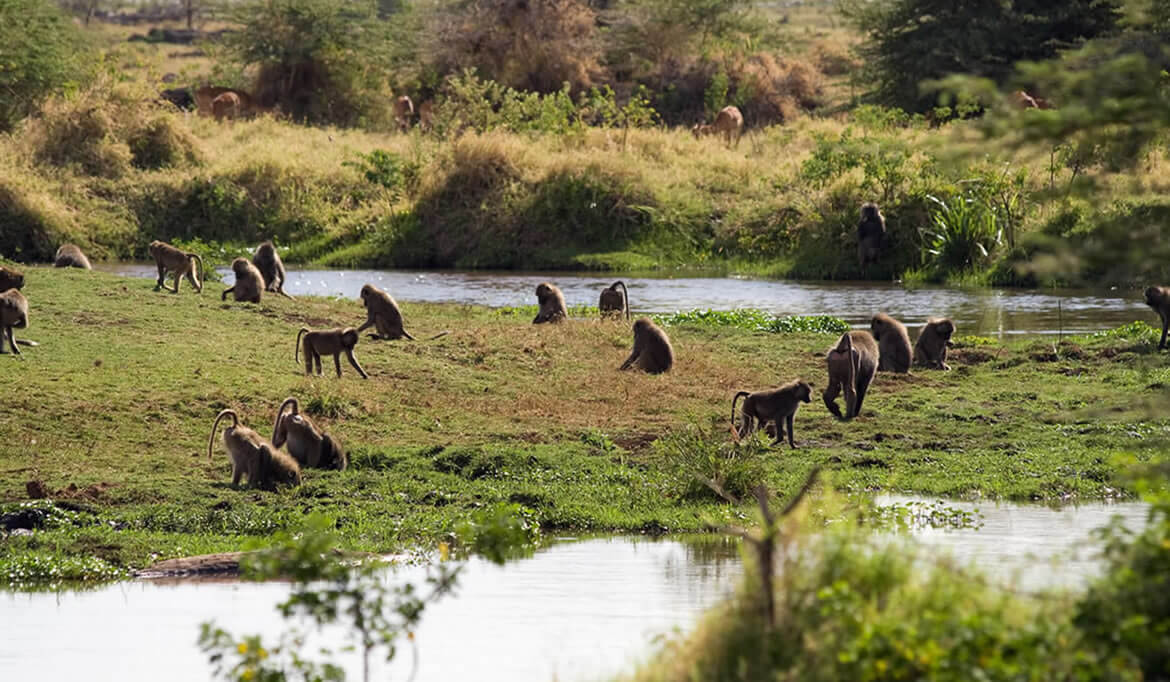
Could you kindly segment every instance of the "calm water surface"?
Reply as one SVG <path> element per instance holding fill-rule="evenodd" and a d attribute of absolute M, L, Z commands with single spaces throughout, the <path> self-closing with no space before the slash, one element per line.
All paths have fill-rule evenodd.
<path fill-rule="evenodd" d="M 617 537 L 559 542 L 530 558 L 499 567 L 474 559 L 463 573 L 457 593 L 427 610 L 418 633 L 418 681 L 479 680 L 595 680 L 610 677 L 649 655 L 658 636 L 692 627 L 701 612 L 729 593 L 742 574 L 736 549 L 727 543 Z M 261 633 L 273 639 L 282 627 L 273 605 L 287 595 L 287 584 L 267 583 L 131 581 L 88 592 L 0 594 L 0 680 L 42 680 L 95 679 L 93 672 L 101 669 L 106 680 L 209 680 L 210 669 L 195 645 L 199 623 L 212 619 L 233 633 Z M 979 530 L 918 529 L 915 534 L 930 553 L 948 553 L 964 564 L 977 565 L 993 578 L 1027 589 L 1057 586 L 1078 587 L 1099 570 L 1089 532 L 1119 513 L 1135 529 L 1143 526 L 1148 507 L 1137 503 L 1083 505 L 1056 510 L 1035 506 L 951 503 L 963 509 L 979 508 L 985 525 Z M 390 670 L 380 670 L 376 679 L 407 679 L 411 661 L 408 647 Z M 401 568 L 391 579 L 419 579 L 424 568 Z M 351 678 L 361 679 L 358 658 L 343 658 Z M 316 643 L 341 644 L 338 631 L 325 631 Z M 884 497 L 879 502 L 907 502 L 914 498 Z"/>
<path fill-rule="evenodd" d="M 965 290 L 931 287 L 907 291 L 899 285 L 868 282 L 802 282 L 721 277 L 622 277 L 628 286 L 632 311 L 656 313 L 695 309 L 729 310 L 751 306 L 784 315 L 834 314 L 856 325 L 867 324 L 874 312 L 885 311 L 912 327 L 934 316 L 949 316 L 957 322 L 959 333 L 1000 337 L 1018 335 L 1075 334 L 1111 328 L 1140 319 L 1155 319 L 1137 291 L 1116 290 L 1039 290 L 987 289 Z M 401 301 L 466 303 L 497 307 L 535 303 L 534 289 L 541 281 L 552 281 L 562 289 L 569 305 L 596 305 L 600 290 L 614 281 L 614 275 L 567 273 L 345 270 L 289 270 L 286 291 L 293 295 L 335 296 L 356 299 L 363 284 L 373 283 Z M 130 276 L 157 277 L 154 265 L 104 264 L 97 268 Z M 228 287 L 235 279 L 229 270 L 220 268 Z"/>

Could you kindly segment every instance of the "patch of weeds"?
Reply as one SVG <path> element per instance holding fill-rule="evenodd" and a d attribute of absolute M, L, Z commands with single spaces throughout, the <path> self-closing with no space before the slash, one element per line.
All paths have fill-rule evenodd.
<path fill-rule="evenodd" d="M 613 442 L 607 434 L 597 429 L 589 429 L 581 434 L 581 442 L 593 449 L 596 454 L 616 454 L 620 453 L 621 449 L 617 444 Z"/>
<path fill-rule="evenodd" d="M 504 318 L 534 318 L 539 311 L 539 305 L 523 305 L 519 306 L 505 306 L 492 309 L 492 315 Z M 601 314 L 597 306 L 584 305 L 566 305 L 569 318 L 596 318 Z"/>
<path fill-rule="evenodd" d="M 761 430 L 737 444 L 720 434 L 708 432 L 697 425 L 691 424 L 682 429 L 673 431 L 654 442 L 653 450 L 678 497 L 690 500 L 710 499 L 723 500 L 725 495 L 741 500 L 749 496 L 755 486 L 765 481 L 766 476 L 765 455 L 770 451 L 765 442 L 766 437 Z"/>
<path fill-rule="evenodd" d="M 984 520 L 983 514 L 977 510 L 968 511 L 953 506 L 941 500 L 929 501 L 913 501 L 886 505 L 864 504 L 857 514 L 860 522 L 878 529 L 905 532 L 929 528 L 938 529 L 966 529 L 977 530 L 983 526 Z"/>
<path fill-rule="evenodd" d="M 739 309 L 730 311 L 704 310 L 695 309 L 687 312 L 680 312 L 669 315 L 658 315 L 652 316 L 657 323 L 666 326 L 682 325 L 719 326 L 739 328 L 757 332 L 776 333 L 843 333 L 850 329 L 849 325 L 839 318 L 828 316 L 779 316 L 757 309 Z"/>
<path fill-rule="evenodd" d="M 26 590 L 36 588 L 52 589 L 72 583 L 85 582 L 89 583 L 118 580 L 128 578 L 129 572 L 96 557 L 71 555 L 57 555 L 33 552 L 0 557 L 0 581 L 8 587 Z"/>

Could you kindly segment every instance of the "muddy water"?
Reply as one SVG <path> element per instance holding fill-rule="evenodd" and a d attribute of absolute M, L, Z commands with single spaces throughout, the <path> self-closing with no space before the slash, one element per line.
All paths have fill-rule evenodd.
<path fill-rule="evenodd" d="M 1139 293 L 1127 291 L 978 289 L 968 290 L 928 287 L 907 291 L 898 285 L 867 282 L 801 282 L 720 277 L 623 277 L 629 288 L 631 307 L 635 312 L 674 312 L 679 310 L 757 308 L 784 315 L 836 315 L 855 325 L 866 324 L 874 312 L 884 311 L 914 327 L 932 316 L 949 316 L 957 322 L 959 333 L 992 336 L 1075 334 L 1111 328 L 1140 319 L 1153 320 Z M 614 275 L 556 273 L 342 270 L 291 270 L 286 289 L 291 294 L 356 298 L 362 285 L 370 282 L 392 294 L 398 301 L 453 302 L 497 307 L 535 303 L 534 288 L 542 281 L 553 281 L 562 289 L 569 304 L 596 305 L 599 291 L 614 281 Z M 107 264 L 98 268 L 140 278 L 157 276 L 153 265 Z M 229 287 L 234 278 L 229 270 L 219 269 Z"/>
<path fill-rule="evenodd" d="M 692 627 L 701 612 L 729 593 L 742 574 L 736 549 L 727 543 L 616 537 L 557 543 L 530 558 L 500 567 L 476 560 L 462 573 L 456 595 L 429 608 L 416 635 L 418 681 L 474 680 L 604 680 L 651 653 L 657 635 Z M 287 585 L 278 583 L 188 582 L 171 583 L 135 581 L 86 592 L 0 594 L 0 680 L 115 679 L 128 682 L 154 679 L 209 680 L 210 667 L 195 645 L 199 623 L 212 619 L 233 633 L 261 633 L 271 640 L 283 627 L 272 606 L 287 594 Z M 1101 569 L 1089 533 L 1118 513 L 1135 529 L 1143 526 L 1148 507 L 1138 503 L 1085 505 L 1057 510 L 1036 506 L 951 503 L 959 508 L 981 510 L 983 525 L 979 530 L 916 529 L 927 558 L 947 553 L 966 565 L 976 565 L 992 578 L 1026 589 L 1063 586 L 1076 589 Z M 414 658 L 405 646 L 390 670 L 378 670 L 373 679 L 408 679 Z M 343 642 L 339 632 L 327 630 L 309 643 L 337 646 Z M 424 568 L 412 567 L 398 570 L 390 580 L 418 580 Z M 348 654 L 338 661 L 347 667 L 351 679 L 360 679 L 360 661 Z M 878 501 L 905 503 L 913 498 L 886 497 Z"/>

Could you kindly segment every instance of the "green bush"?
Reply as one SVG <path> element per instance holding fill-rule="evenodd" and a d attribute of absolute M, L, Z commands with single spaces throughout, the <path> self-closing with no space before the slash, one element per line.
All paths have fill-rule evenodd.
<path fill-rule="evenodd" d="M 0 0 L 0 94 L 0 132 L 8 132 L 22 119 L 36 110 L 43 98 L 60 92 L 82 80 L 85 48 L 81 34 L 55 4 L 41 0 Z"/>

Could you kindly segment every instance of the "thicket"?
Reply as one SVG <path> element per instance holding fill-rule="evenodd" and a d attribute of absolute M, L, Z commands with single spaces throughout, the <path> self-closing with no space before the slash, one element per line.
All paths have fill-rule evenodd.
<path fill-rule="evenodd" d="M 83 37 L 68 18 L 54 4 L 38 0 L 0 0 L 0 110 L 0 133 L 12 130 L 20 120 L 32 113 L 44 98 L 60 92 L 82 80 L 85 72 L 84 56 L 88 49 Z"/>

